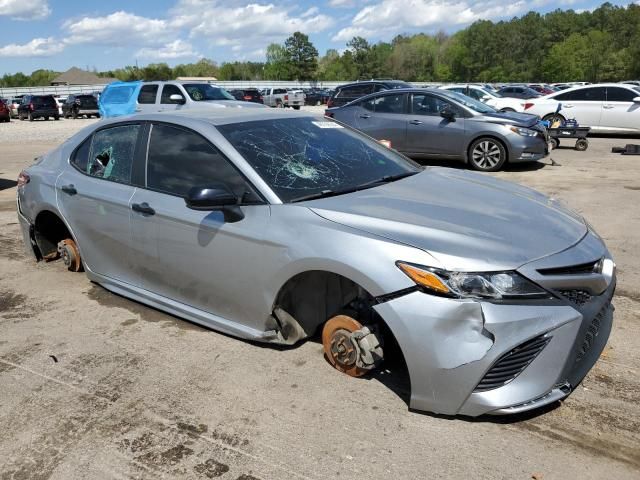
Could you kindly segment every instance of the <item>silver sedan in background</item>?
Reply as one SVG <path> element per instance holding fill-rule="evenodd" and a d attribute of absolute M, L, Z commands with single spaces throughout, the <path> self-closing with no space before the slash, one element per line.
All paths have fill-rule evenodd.
<path fill-rule="evenodd" d="M 534 115 L 512 112 L 498 112 L 492 107 L 459 93 L 442 89 L 403 89 L 375 93 L 361 98 L 343 106 L 327 109 L 325 115 L 359 130 L 376 139 L 384 141 L 400 152 L 413 158 L 431 158 L 454 159 L 464 161 L 472 168 L 482 171 L 497 171 L 507 163 L 538 161 L 548 154 L 548 136 L 545 128 L 539 124 L 539 118 Z"/>
<path fill-rule="evenodd" d="M 505 414 L 532 409 L 566 397 L 590 370 L 606 344 L 612 324 L 612 298 L 615 287 L 615 265 L 603 241 L 580 216 L 533 190 L 475 173 L 441 168 L 423 168 L 366 136 L 329 119 L 286 110 L 246 109 L 230 111 L 207 110 L 120 117 L 89 126 L 19 174 L 17 208 L 26 248 L 37 259 L 62 259 L 71 271 L 84 270 L 89 279 L 114 292 L 216 330 L 245 339 L 290 346 L 315 335 L 321 336 L 326 357 L 336 369 L 353 376 L 372 375 L 392 351 L 405 361 L 411 384 L 410 408 L 452 415 Z"/>

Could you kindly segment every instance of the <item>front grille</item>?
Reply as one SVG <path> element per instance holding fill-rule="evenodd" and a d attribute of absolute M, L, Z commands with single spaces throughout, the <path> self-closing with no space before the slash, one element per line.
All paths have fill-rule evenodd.
<path fill-rule="evenodd" d="M 485 375 L 473 392 L 480 392 L 495 389 L 503 386 L 514 380 L 537 356 L 550 341 L 552 337 L 542 335 L 523 343 L 501 357 L 491 368 Z"/>
<path fill-rule="evenodd" d="M 610 307 L 610 301 L 608 301 L 600 310 L 594 318 L 588 328 L 581 346 L 576 356 L 576 363 L 580 362 L 587 353 L 588 353 L 600 331 L 600 328 L 605 315 Z"/>
<path fill-rule="evenodd" d="M 584 290 L 574 289 L 570 290 L 559 290 L 558 292 L 564 297 L 572 303 L 578 306 L 582 306 L 588 302 L 592 299 L 592 295 L 588 292 Z"/>
<path fill-rule="evenodd" d="M 538 272 L 543 275 L 574 275 L 581 274 L 598 273 L 599 266 L 601 269 L 601 259 L 581 264 L 569 266 L 549 268 L 542 269 L 538 269 Z"/>

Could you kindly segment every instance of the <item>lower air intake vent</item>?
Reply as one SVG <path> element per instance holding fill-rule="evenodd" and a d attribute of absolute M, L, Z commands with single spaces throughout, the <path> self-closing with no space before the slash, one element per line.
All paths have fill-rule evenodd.
<path fill-rule="evenodd" d="M 588 292 L 583 290 L 561 290 L 558 292 L 568 300 L 578 306 L 581 306 L 588 302 L 592 299 L 592 295 Z"/>
<path fill-rule="evenodd" d="M 611 303 L 607 302 L 593 319 L 586 332 L 585 337 L 576 357 L 576 363 L 582 360 L 582 359 L 591 348 L 595 340 L 599 333 L 604 315 L 606 315 Z"/>
<path fill-rule="evenodd" d="M 515 379 L 536 357 L 548 343 L 552 339 L 550 337 L 543 335 L 523 343 L 506 354 L 501 357 L 491 368 L 477 386 L 474 391 L 479 392 L 490 390 L 502 387 Z"/>

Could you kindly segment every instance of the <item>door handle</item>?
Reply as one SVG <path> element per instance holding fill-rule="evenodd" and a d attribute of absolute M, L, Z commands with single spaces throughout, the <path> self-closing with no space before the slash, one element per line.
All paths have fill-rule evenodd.
<path fill-rule="evenodd" d="M 419 125 L 423 124 L 423 121 L 419 120 L 410 120 L 409 123 L 413 125 Z"/>
<path fill-rule="evenodd" d="M 146 215 L 154 215 L 156 211 L 145 202 L 139 204 L 137 203 L 132 204 L 131 207 L 132 210 Z"/>
<path fill-rule="evenodd" d="M 68 184 L 70 185 L 65 185 L 60 188 L 63 192 L 71 196 L 77 194 L 77 191 L 73 184 Z"/>
<path fill-rule="evenodd" d="M 140 108 L 136 108 L 135 111 L 136 112 L 141 112 L 142 110 Z"/>
<path fill-rule="evenodd" d="M 358 118 L 366 119 L 370 118 L 370 115 L 366 114 L 362 114 L 358 116 L 360 117 Z"/>
<path fill-rule="evenodd" d="M 573 105 L 571 104 L 562 104 L 562 108 L 573 108 Z"/>
<path fill-rule="evenodd" d="M 616 108 L 612 105 L 604 105 L 603 108 L 606 109 L 611 109 Z"/>

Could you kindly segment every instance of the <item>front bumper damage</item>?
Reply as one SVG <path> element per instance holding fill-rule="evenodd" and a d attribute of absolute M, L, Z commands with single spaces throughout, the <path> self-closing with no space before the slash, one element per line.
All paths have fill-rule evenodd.
<path fill-rule="evenodd" d="M 417 291 L 374 306 L 392 331 L 403 352 L 411 382 L 410 408 L 448 415 L 512 414 L 534 409 L 566 397 L 582 380 L 595 363 L 606 344 L 612 326 L 613 310 L 611 302 L 615 288 L 615 270 L 595 280 L 584 275 L 561 276 L 563 282 L 576 283 L 582 290 L 591 280 L 592 294 L 588 301 L 579 305 L 559 295 L 557 299 L 529 304 L 508 304 L 437 297 Z M 528 277 L 534 277 L 534 269 L 551 264 L 564 265 L 578 264 L 580 255 L 593 255 L 595 242 L 591 239 L 584 245 L 527 266 Z M 502 385 L 492 388 L 490 383 L 528 354 L 523 369 Z M 527 342 L 540 346 L 531 354 L 526 352 Z M 546 280 L 556 286 L 559 276 L 550 276 Z M 603 246 L 599 252 L 613 263 Z M 542 285 L 546 279 L 534 278 Z M 490 388 L 483 387 L 489 377 Z"/>

